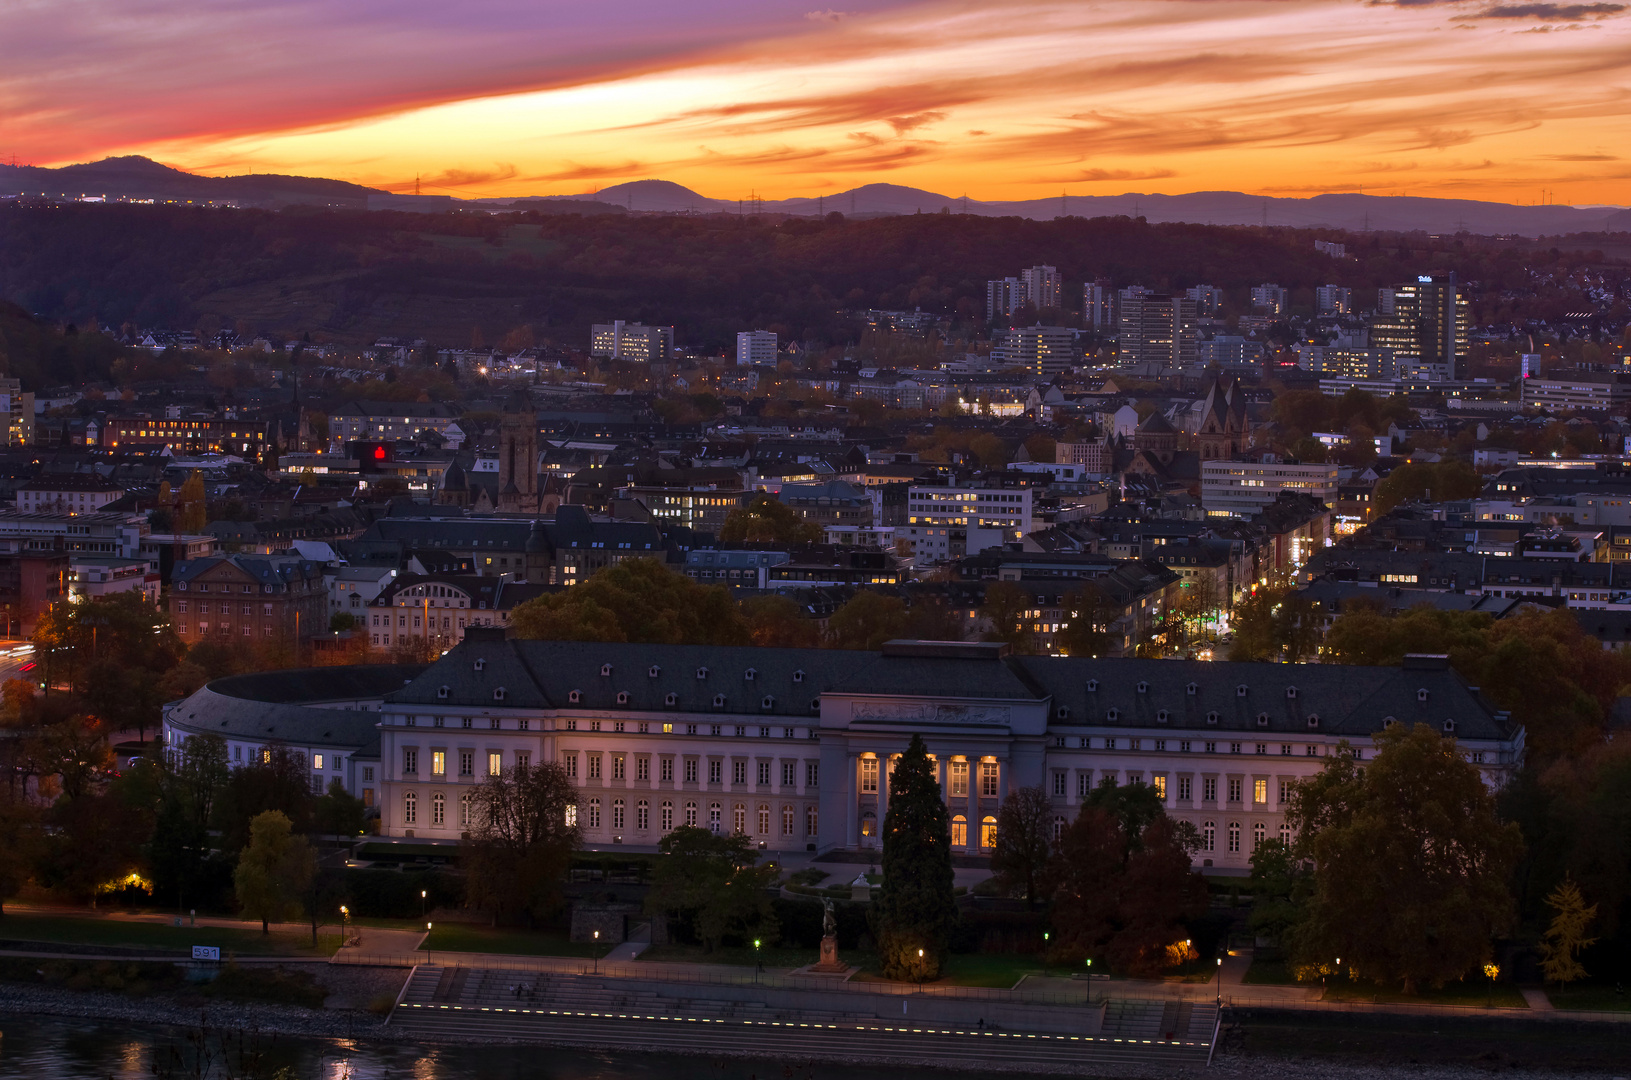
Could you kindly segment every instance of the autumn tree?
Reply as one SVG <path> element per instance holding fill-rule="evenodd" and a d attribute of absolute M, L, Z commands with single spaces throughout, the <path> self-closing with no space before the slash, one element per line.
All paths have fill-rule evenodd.
<path fill-rule="evenodd" d="M 717 645 L 742 645 L 752 643 L 749 628 L 724 586 L 703 586 L 685 575 L 674 572 L 653 558 L 625 559 L 597 571 L 592 577 L 559 593 L 537 597 L 517 606 L 510 620 L 516 637 L 523 639 Z"/>
<path fill-rule="evenodd" d="M 820 541 L 822 533 L 819 525 L 804 518 L 777 498 L 768 494 L 761 493 L 754 496 L 747 505 L 734 508 L 721 526 L 719 538 L 724 543 L 766 543 L 783 544 L 812 543 Z"/>
<path fill-rule="evenodd" d="M 1579 887 L 1571 880 L 1566 878 L 1546 900 L 1555 913 L 1540 945 L 1543 972 L 1547 981 L 1563 985 L 1583 978 L 1588 974 L 1577 958 L 1580 951 L 1598 940 L 1584 935 L 1596 916 L 1597 904 L 1587 906 Z"/>
<path fill-rule="evenodd" d="M 1377 483 L 1372 498 L 1374 515 L 1380 517 L 1401 503 L 1419 500 L 1438 502 L 1473 498 L 1481 492 L 1484 479 L 1466 462 L 1456 458 L 1436 463 L 1412 462 L 1399 466 Z"/>
<path fill-rule="evenodd" d="M 890 779 L 890 796 L 883 826 L 881 866 L 882 883 L 868 914 L 886 978 L 925 980 L 939 975 L 957 916 L 953 893 L 949 816 L 936 774 L 921 737 L 914 733 L 906 751 L 896 761 Z"/>
<path fill-rule="evenodd" d="M 1051 799 L 1040 785 L 1014 788 L 1002 803 L 997 816 L 997 834 L 991 857 L 991 868 L 998 886 L 1008 893 L 1022 892 L 1029 911 L 1044 894 L 1044 881 L 1052 852 L 1054 810 Z"/>
<path fill-rule="evenodd" d="M 1036 652 L 1037 636 L 1034 631 L 1028 613 L 1037 602 L 1032 593 L 1015 581 L 993 581 L 986 585 L 983 602 L 978 610 L 989 626 L 982 638 L 987 641 L 1008 643 L 1015 653 L 1028 654 Z"/>
<path fill-rule="evenodd" d="M 256 816 L 250 823 L 250 842 L 240 854 L 234 877 L 234 887 L 240 908 L 248 917 L 261 920 L 266 935 L 271 921 L 287 921 L 299 917 L 303 910 L 302 900 L 316 870 L 316 859 L 305 838 L 294 834 L 289 819 L 278 811 L 268 811 Z"/>
<path fill-rule="evenodd" d="M 205 484 L 200 471 L 194 469 L 181 487 L 179 494 L 179 506 L 174 518 L 176 532 L 182 534 L 201 534 L 208 525 Z"/>
<path fill-rule="evenodd" d="M 785 595 L 761 595 L 746 599 L 739 606 L 754 644 L 763 647 L 814 647 L 818 644 L 819 632 L 817 624 L 797 602 Z"/>
<path fill-rule="evenodd" d="M 1111 655 L 1119 644 L 1109 629 L 1121 614 L 1104 590 L 1089 581 L 1066 593 L 1062 605 L 1067 615 L 1066 623 L 1055 636 L 1055 644 L 1065 655 L 1081 657 L 1097 657 Z"/>
<path fill-rule="evenodd" d="M 495 926 L 500 918 L 523 917 L 529 924 L 556 911 L 561 903 L 561 889 L 572 854 L 582 842 L 576 816 L 577 790 L 558 761 L 518 766 L 489 777 L 473 792 L 471 834 L 460 846 L 467 874 L 467 897 L 472 906 L 490 913 Z"/>
<path fill-rule="evenodd" d="M 901 598 L 870 590 L 860 590 L 829 616 L 827 623 L 828 645 L 837 649 L 877 650 L 886 641 L 904 636 L 909 616 L 907 606 Z"/>
<path fill-rule="evenodd" d="M 696 826 L 681 826 L 661 838 L 658 850 L 665 856 L 654 866 L 652 887 L 645 901 L 646 914 L 687 920 L 708 953 L 716 949 L 727 935 L 754 936 L 767 943 L 776 941 L 778 931 L 769 890 L 779 876 L 775 864 L 758 865 L 751 840 L 740 834 L 717 834 Z"/>
<path fill-rule="evenodd" d="M 1492 938 L 1512 925 L 1514 911 L 1507 880 L 1523 846 L 1517 825 L 1501 823 L 1481 772 L 1458 751 L 1455 741 L 1426 726 L 1394 724 L 1375 734 L 1376 756 L 1362 768 L 1345 744 L 1318 773 L 1294 787 L 1287 817 L 1297 838 L 1296 855 L 1315 866 L 1305 915 L 1290 942 L 1296 963 L 1315 967 L 1339 955 L 1363 977 L 1379 983 L 1401 983 L 1406 993 L 1459 978 L 1489 958 Z"/>

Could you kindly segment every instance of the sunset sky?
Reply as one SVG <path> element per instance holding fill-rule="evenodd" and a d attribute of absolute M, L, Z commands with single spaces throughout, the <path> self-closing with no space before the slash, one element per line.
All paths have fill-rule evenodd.
<path fill-rule="evenodd" d="M 648 176 L 672 180 L 714 197 L 817 195 L 882 181 L 984 199 L 1220 189 L 1286 196 L 1338 191 L 1480 198 L 1512 202 L 1631 203 L 1631 4 L 1428 0 L 1140 0 L 982 3 L 843 0 L 841 8 L 814 9 L 811 0 L 460 0 L 0 0 L 0 153 L 21 163 L 51 166 L 135 153 L 207 175 L 276 172 L 341 178 L 383 188 L 469 196 L 577 193 Z"/>

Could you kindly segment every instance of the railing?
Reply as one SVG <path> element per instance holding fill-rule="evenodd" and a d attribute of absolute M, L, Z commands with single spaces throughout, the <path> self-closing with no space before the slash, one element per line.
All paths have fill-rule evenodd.
<path fill-rule="evenodd" d="M 1036 990 L 953 986 L 921 986 L 892 982 L 853 982 L 820 975 L 777 975 L 721 965 L 720 972 L 699 970 L 699 965 L 654 961 L 629 964 L 609 964 L 581 958 L 517 956 L 506 954 L 435 953 L 429 950 L 410 953 L 364 953 L 344 949 L 333 955 L 332 963 L 366 966 L 409 967 L 420 965 L 458 966 L 702 986 L 758 986 L 777 989 L 900 996 L 924 996 L 983 1001 L 1078 1007 L 1099 1005 L 1108 999 L 1102 988 L 1084 987 L 1081 991 L 1065 993 Z M 1163 994 L 1139 995 L 1158 1000 Z"/>

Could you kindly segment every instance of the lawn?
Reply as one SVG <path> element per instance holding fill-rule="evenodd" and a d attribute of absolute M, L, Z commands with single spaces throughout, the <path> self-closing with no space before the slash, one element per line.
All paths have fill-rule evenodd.
<path fill-rule="evenodd" d="M 940 979 L 932 981 L 924 985 L 955 985 L 979 987 L 1010 988 L 1027 974 L 1048 974 L 1041 959 L 1037 956 L 1024 954 L 953 954 L 948 955 L 944 973 Z M 876 957 L 866 957 L 862 972 L 851 981 L 872 982 L 887 982 L 879 971 Z M 1058 974 L 1063 969 L 1051 973 Z"/>
<path fill-rule="evenodd" d="M 1555 1008 L 1561 1010 L 1606 1011 L 1631 1011 L 1631 995 L 1606 985 L 1579 985 L 1561 989 L 1545 988 L 1546 995 Z"/>
<path fill-rule="evenodd" d="M 239 928 L 173 926 L 169 923 L 131 921 L 88 915 L 84 917 L 9 913 L 0 918 L 0 940 L 24 942 L 160 949 L 189 953 L 193 945 L 221 947 L 223 953 L 262 954 L 312 954 L 309 933 L 263 935 L 251 923 Z M 331 954 L 339 947 L 339 934 L 336 927 L 328 926 L 320 933 L 317 954 Z"/>
<path fill-rule="evenodd" d="M 640 954 L 640 961 L 699 963 L 753 967 L 756 961 L 755 950 L 750 947 L 721 946 L 709 954 L 699 945 L 677 944 L 652 945 Z M 792 969 L 819 961 L 819 950 L 772 946 L 760 950 L 757 958 L 767 969 Z M 841 959 L 853 964 L 859 960 L 841 954 Z"/>
<path fill-rule="evenodd" d="M 423 947 L 428 950 L 542 956 L 588 957 L 603 956 L 614 946 L 610 943 L 604 944 L 570 942 L 564 933 L 553 931 L 531 931 L 509 928 L 494 928 L 469 924 L 436 922 Z"/>
<path fill-rule="evenodd" d="M 1242 979 L 1242 983 L 1250 985 L 1296 985 L 1296 980 L 1284 960 L 1274 960 L 1255 957 Z"/>
<path fill-rule="evenodd" d="M 1322 1000 L 1329 1001 L 1373 1002 L 1387 1004 L 1425 1004 L 1485 1007 L 1528 1008 L 1527 1003 L 1518 988 L 1509 983 L 1490 984 L 1485 980 L 1453 982 L 1440 989 L 1422 988 L 1418 994 L 1406 996 L 1399 989 L 1379 987 L 1373 983 L 1341 981 L 1327 986 Z"/>

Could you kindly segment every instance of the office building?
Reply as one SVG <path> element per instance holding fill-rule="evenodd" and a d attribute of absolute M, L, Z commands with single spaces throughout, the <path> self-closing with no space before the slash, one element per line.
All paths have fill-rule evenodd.
<path fill-rule="evenodd" d="M 672 358 L 674 345 L 674 332 L 672 326 L 647 326 L 639 322 L 629 323 L 619 320 L 609 324 L 596 324 L 592 326 L 590 355 L 596 357 L 646 363 L 666 362 Z"/>
<path fill-rule="evenodd" d="M 1008 359 L 1012 364 L 1023 367 L 1034 374 L 1048 376 L 1069 370 L 1075 363 L 1075 333 L 1068 327 L 1038 326 L 1017 328 L 1010 332 L 1006 343 Z"/>
<path fill-rule="evenodd" d="M 776 363 L 778 338 L 774 332 L 760 330 L 739 332 L 736 338 L 736 364 L 741 365 L 774 367 Z"/>
<path fill-rule="evenodd" d="M 1329 505 L 1335 502 L 1338 485 L 1338 467 L 1335 463 L 1297 464 L 1266 460 L 1259 462 L 1232 460 L 1211 460 L 1202 462 L 1202 503 L 1208 517 L 1251 517 L 1276 501 L 1283 491 L 1310 495 Z"/>
<path fill-rule="evenodd" d="M 1298 356 L 1298 366 L 1304 370 L 1341 378 L 1370 379 L 1391 379 L 1395 377 L 1395 365 L 1392 350 L 1384 348 L 1368 348 L 1333 345 L 1323 346 L 1301 344 L 1294 346 Z"/>
<path fill-rule="evenodd" d="M 1218 334 L 1210 339 L 1198 342 L 1197 351 L 1199 363 L 1204 366 L 1226 369 L 1256 368 L 1261 365 L 1267 354 L 1266 345 L 1262 342 L 1250 340 L 1242 336 Z"/>
<path fill-rule="evenodd" d="M 912 485 L 908 491 L 907 525 L 941 527 L 973 527 L 998 530 L 1003 541 L 1021 539 L 1032 530 L 1033 493 L 1031 488 L 982 488 L 963 486 L 928 486 Z"/>
<path fill-rule="evenodd" d="M 1033 308 L 1039 311 L 1045 308 L 1058 309 L 1063 307 L 1062 277 L 1055 266 L 1034 266 L 1022 272 L 1021 279 L 1024 283 L 1026 298 Z"/>
<path fill-rule="evenodd" d="M 1373 348 L 1386 348 L 1392 351 L 1399 376 L 1437 382 L 1463 379 L 1469 350 L 1470 305 L 1454 274 L 1419 277 L 1416 282 L 1399 285 L 1392 290 L 1392 313 L 1379 313 L 1371 322 L 1370 342 Z"/>

